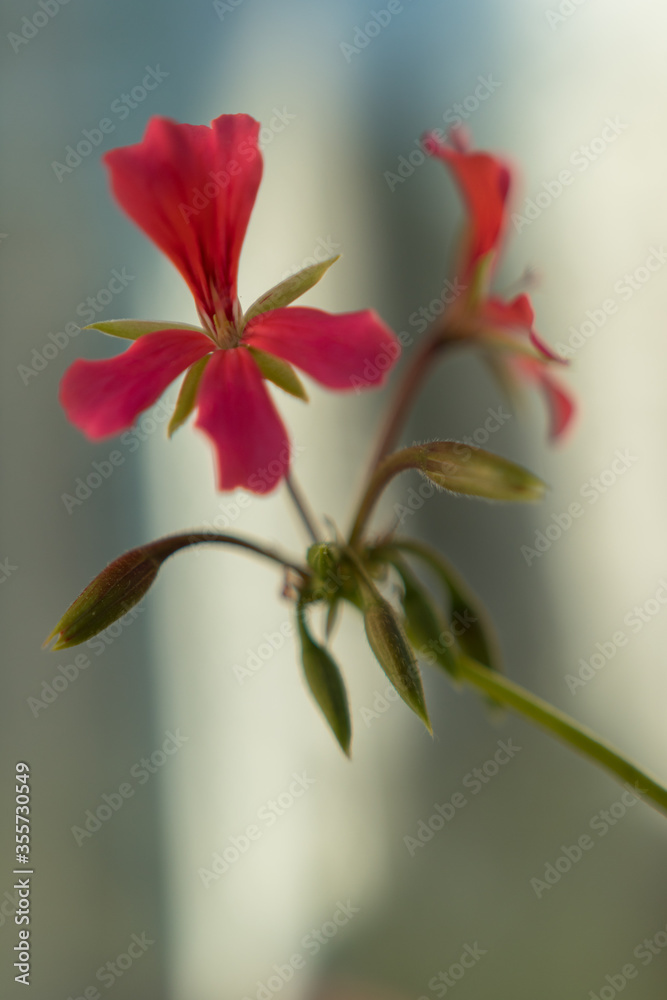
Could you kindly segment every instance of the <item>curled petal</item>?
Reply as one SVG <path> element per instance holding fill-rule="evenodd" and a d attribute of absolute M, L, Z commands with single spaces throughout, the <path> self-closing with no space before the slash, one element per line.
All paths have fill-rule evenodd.
<path fill-rule="evenodd" d="M 106 360 L 77 360 L 66 372 L 60 384 L 60 401 L 69 419 L 91 439 L 98 440 L 115 434 L 129 427 L 141 412 L 157 401 L 168 385 L 188 367 L 214 349 L 212 341 L 205 334 L 181 329 L 168 329 L 145 335 L 132 343 L 128 349 L 116 357 Z"/>
<path fill-rule="evenodd" d="M 315 309 L 299 307 L 288 307 L 267 312 L 250 321 L 244 333 L 244 339 L 249 345 L 280 357 L 294 365 L 325 386 L 339 390 L 352 389 L 362 383 L 369 385 L 381 385 L 400 354 L 400 345 L 395 335 L 372 310 L 334 315 Z"/>
<path fill-rule="evenodd" d="M 479 316 L 483 325 L 490 329 L 524 331 L 528 333 L 531 344 L 542 355 L 552 361 L 567 364 L 567 360 L 554 353 L 550 347 L 545 343 L 534 328 L 535 314 L 528 295 L 523 293 L 508 302 L 496 297 L 491 297 L 485 300 L 479 307 Z"/>
<path fill-rule="evenodd" d="M 163 117 L 152 118 L 141 143 L 109 151 L 103 158 L 110 172 L 113 192 L 124 210 L 173 262 L 187 282 L 202 312 L 210 318 L 222 307 L 228 319 L 233 320 L 233 306 L 236 299 L 238 263 L 243 240 L 262 174 L 262 159 L 257 144 L 259 123 L 247 115 L 223 115 L 212 122 L 211 127 L 182 124 Z"/>
<path fill-rule="evenodd" d="M 501 160 L 487 153 L 467 151 L 466 146 L 455 138 L 454 147 L 444 143 L 432 133 L 424 138 L 424 148 L 430 154 L 442 160 L 451 170 L 464 198 L 469 216 L 469 223 L 462 272 L 462 278 L 469 277 L 479 259 L 491 251 L 497 249 L 503 231 L 506 215 L 506 205 L 510 189 L 511 175 L 509 167 Z"/>
<path fill-rule="evenodd" d="M 260 494 L 270 492 L 289 471 L 290 448 L 287 433 L 264 384 L 258 366 L 247 350 L 243 347 L 215 352 L 204 371 L 198 390 L 198 414 L 196 425 L 208 435 L 216 449 L 218 470 L 218 488 L 226 491 L 241 487 Z"/>
<path fill-rule="evenodd" d="M 549 412 L 550 423 L 549 436 L 552 442 L 561 440 L 570 427 L 576 413 L 576 406 L 573 398 L 556 378 L 551 375 L 548 364 L 539 360 L 524 358 L 516 358 L 513 362 L 519 373 L 530 380 L 536 382 L 545 396 Z"/>

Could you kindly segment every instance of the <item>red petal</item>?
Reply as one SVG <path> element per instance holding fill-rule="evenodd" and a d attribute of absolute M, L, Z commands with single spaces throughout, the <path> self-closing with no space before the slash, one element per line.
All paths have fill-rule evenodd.
<path fill-rule="evenodd" d="M 544 362 L 523 357 L 513 359 L 514 365 L 524 376 L 538 384 L 544 393 L 548 405 L 550 420 L 550 427 L 549 436 L 551 441 L 560 440 L 570 427 L 576 412 L 576 406 L 574 400 L 567 390 L 550 374 L 548 365 Z"/>
<path fill-rule="evenodd" d="M 479 315 L 482 322 L 487 327 L 499 329 L 512 329 L 525 331 L 529 333 L 529 338 L 534 347 L 543 355 L 550 360 L 565 364 L 569 363 L 555 353 L 542 339 L 533 327 L 535 317 L 533 308 L 528 295 L 522 293 L 509 302 L 493 297 L 489 298 L 482 303 L 479 309 Z"/>
<path fill-rule="evenodd" d="M 142 143 L 109 151 L 103 158 L 110 171 L 113 192 L 124 210 L 174 263 L 186 280 L 202 312 L 210 318 L 221 305 L 229 319 L 233 319 L 233 304 L 237 295 L 237 272 L 241 247 L 262 174 L 262 160 L 257 143 L 259 123 L 247 115 L 223 115 L 212 122 L 211 127 L 183 124 L 157 116 L 150 121 Z"/>
<path fill-rule="evenodd" d="M 499 159 L 489 154 L 478 152 L 472 153 L 443 144 L 434 134 L 425 136 L 424 145 L 426 151 L 442 160 L 451 170 L 466 202 L 469 215 L 469 223 L 463 277 L 469 276 L 477 261 L 491 250 L 496 249 L 504 226 L 506 214 L 505 210 L 510 187 L 511 175 L 509 167 Z"/>
<path fill-rule="evenodd" d="M 550 413 L 550 440 L 555 441 L 561 439 L 570 426 L 576 412 L 576 407 L 573 399 L 560 383 L 545 371 L 543 371 L 540 379 Z"/>
<path fill-rule="evenodd" d="M 216 352 L 206 366 L 198 391 L 198 416 L 195 424 L 211 438 L 217 452 L 218 486 L 220 490 L 232 490 L 239 487 L 261 494 L 271 491 L 289 471 L 290 448 L 287 433 L 268 393 L 256 364 L 247 349 L 237 348 Z"/>
<path fill-rule="evenodd" d="M 165 388 L 183 371 L 193 363 L 214 349 L 212 341 L 204 334 L 180 329 L 168 329 L 144 335 L 133 343 L 125 352 L 111 359 L 94 361 L 78 360 L 67 370 L 60 384 L 60 401 L 69 419 L 91 439 L 96 440 L 113 435 L 130 426 L 141 412 L 158 400 Z"/>
<path fill-rule="evenodd" d="M 244 340 L 249 344 L 276 355 L 293 364 L 322 384 L 332 389 L 347 390 L 355 388 L 362 382 L 371 385 L 381 385 L 400 354 L 400 345 L 395 335 L 372 310 L 334 315 L 315 309 L 299 307 L 287 307 L 267 312 L 250 321 L 244 333 Z"/>

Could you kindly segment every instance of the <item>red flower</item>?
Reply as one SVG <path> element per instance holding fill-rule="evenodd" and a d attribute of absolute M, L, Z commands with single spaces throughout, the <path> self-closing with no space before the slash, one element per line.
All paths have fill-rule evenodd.
<path fill-rule="evenodd" d="M 451 308 L 449 316 L 459 334 L 474 337 L 491 350 L 509 352 L 506 361 L 514 374 L 537 383 L 546 395 L 550 416 L 550 437 L 556 440 L 565 432 L 575 412 L 574 401 L 549 370 L 554 363 L 565 364 L 540 338 L 534 327 L 534 311 L 528 295 L 523 293 L 510 300 L 489 294 L 488 287 L 498 262 L 500 247 L 507 219 L 507 207 L 511 184 L 511 170 L 505 162 L 487 153 L 470 151 L 467 136 L 463 129 L 452 129 L 449 135 L 449 144 L 443 143 L 432 133 L 423 140 L 426 151 L 443 161 L 452 172 L 466 204 L 468 219 L 458 270 L 464 291 Z"/>
<path fill-rule="evenodd" d="M 262 174 L 262 158 L 258 146 L 259 123 L 245 115 L 222 115 L 208 126 L 192 126 L 161 118 L 152 119 L 141 143 L 109 152 L 104 158 L 111 175 L 112 190 L 121 206 L 178 268 L 193 294 L 202 328 L 179 324 L 120 321 L 92 324 L 97 328 L 135 341 L 125 353 L 106 361 L 76 361 L 62 378 L 60 398 L 69 419 L 95 441 L 130 427 L 140 413 L 155 402 L 173 380 L 188 370 L 169 430 L 176 429 L 197 406 L 196 425 L 210 437 L 217 452 L 218 488 L 227 491 L 239 486 L 261 493 L 271 491 L 289 470 L 288 436 L 264 383 L 265 377 L 296 395 L 307 398 L 291 363 L 328 388 L 343 390 L 354 388 L 363 372 L 365 384 L 380 384 L 399 353 L 398 340 L 371 310 L 338 315 L 287 305 L 315 284 L 333 260 L 306 269 L 265 294 L 243 315 L 237 295 L 237 273 L 241 248 Z M 381 356 L 384 365 L 373 364 Z"/>

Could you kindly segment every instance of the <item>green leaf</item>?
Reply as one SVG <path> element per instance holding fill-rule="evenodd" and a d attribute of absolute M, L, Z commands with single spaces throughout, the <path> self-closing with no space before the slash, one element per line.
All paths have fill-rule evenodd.
<path fill-rule="evenodd" d="M 386 675 L 401 697 L 424 723 L 431 735 L 432 729 L 427 710 L 421 677 L 416 659 L 407 637 L 391 605 L 385 600 L 367 575 L 363 573 L 358 577 L 363 597 L 363 610 L 365 630 L 370 646 Z"/>
<path fill-rule="evenodd" d="M 455 493 L 505 501 L 535 502 L 543 498 L 546 488 L 544 482 L 519 465 L 475 446 L 449 441 L 438 441 L 423 444 L 411 449 L 417 453 L 418 459 L 417 467 L 435 484 Z"/>
<path fill-rule="evenodd" d="M 450 630 L 455 637 L 458 648 L 464 653 L 494 670 L 503 670 L 495 629 L 481 603 L 451 564 L 439 553 L 418 541 L 397 538 L 377 552 L 394 562 L 396 550 L 419 558 L 435 572 L 449 596 L 450 605 L 448 618 Z"/>
<path fill-rule="evenodd" d="M 269 380 L 288 393 L 307 402 L 309 397 L 299 378 L 291 365 L 282 359 L 250 345 L 248 349 L 255 360 L 263 377 Z"/>
<path fill-rule="evenodd" d="M 167 432 L 169 437 L 188 419 L 195 405 L 198 387 L 205 368 L 212 355 L 207 355 L 190 366 L 183 381 L 176 404 L 174 412 L 169 423 Z"/>
<path fill-rule="evenodd" d="M 315 285 L 338 259 L 340 254 L 325 261 L 311 265 L 292 275 L 269 290 L 252 304 L 243 317 L 242 327 L 259 315 L 267 311 L 287 306 Z"/>
<path fill-rule="evenodd" d="M 339 668 L 327 650 L 314 641 L 306 625 L 304 608 L 301 604 L 297 610 L 297 620 L 301 645 L 303 669 L 309 688 L 346 756 L 350 757 L 351 731 L 351 724 L 347 694 Z"/>
<path fill-rule="evenodd" d="M 441 666 L 454 676 L 456 675 L 456 658 L 453 651 L 456 641 L 451 632 L 445 625 L 443 620 L 437 612 L 430 596 L 404 561 L 394 554 L 392 562 L 403 582 L 403 590 L 402 603 L 405 615 L 405 631 L 417 654 L 433 663 L 433 656 Z"/>
<path fill-rule="evenodd" d="M 95 322 L 82 329 L 94 329 L 109 335 L 131 340 L 135 340 L 146 334 L 171 329 L 182 329 L 195 331 L 201 333 L 207 333 L 203 328 L 182 323 L 145 321 L 126 319 Z"/>

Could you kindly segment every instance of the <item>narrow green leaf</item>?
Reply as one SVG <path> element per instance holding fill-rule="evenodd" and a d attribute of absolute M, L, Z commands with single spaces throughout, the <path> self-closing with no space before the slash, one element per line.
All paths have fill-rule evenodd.
<path fill-rule="evenodd" d="M 464 653 L 492 669 L 502 671 L 502 665 L 498 641 L 490 619 L 479 600 L 445 557 L 422 543 L 409 539 L 392 539 L 391 544 L 378 551 L 393 561 L 392 549 L 419 558 L 434 571 L 449 595 L 450 605 L 448 618 L 450 630 L 455 637 L 458 648 Z"/>
<path fill-rule="evenodd" d="M 198 387 L 205 368 L 212 355 L 208 355 L 196 362 L 189 368 L 183 381 L 176 404 L 174 412 L 169 423 L 167 432 L 169 437 L 188 419 L 195 405 Z"/>
<path fill-rule="evenodd" d="M 183 323 L 146 321 L 127 319 L 103 321 L 90 324 L 82 329 L 94 329 L 109 335 L 131 340 L 135 340 L 146 334 L 164 330 L 177 329 L 191 330 L 201 333 L 207 333 L 202 328 Z"/>
<path fill-rule="evenodd" d="M 243 317 L 243 327 L 257 316 L 267 311 L 287 306 L 315 285 L 332 265 L 338 260 L 340 255 L 316 264 L 311 265 L 292 275 L 269 290 L 252 304 Z"/>
<path fill-rule="evenodd" d="M 308 396 L 304 387 L 293 368 L 289 363 L 278 357 L 255 347 L 249 346 L 248 349 L 255 360 L 264 378 L 269 380 L 288 393 L 307 402 Z"/>
<path fill-rule="evenodd" d="M 456 641 L 450 629 L 445 626 L 444 621 L 437 612 L 430 596 L 404 561 L 397 556 L 393 556 L 392 562 L 403 582 L 403 590 L 402 603 L 405 615 L 405 631 L 416 652 L 429 662 L 433 663 L 434 659 L 452 675 L 456 676 L 456 658 L 453 651 Z"/>
<path fill-rule="evenodd" d="M 302 660 L 305 677 L 311 692 L 330 726 L 344 753 L 349 757 L 351 740 L 351 724 L 348 701 L 345 685 L 338 667 L 333 659 L 325 649 L 314 641 L 306 625 L 304 608 L 300 605 L 297 610 L 297 618 L 302 654 Z"/>

